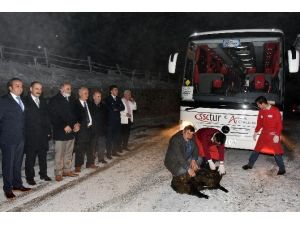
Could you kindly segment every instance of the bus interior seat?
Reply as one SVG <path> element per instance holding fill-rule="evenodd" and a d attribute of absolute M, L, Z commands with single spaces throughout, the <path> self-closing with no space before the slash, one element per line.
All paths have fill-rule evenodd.
<path fill-rule="evenodd" d="M 210 94 L 212 91 L 212 85 L 213 81 L 218 80 L 223 81 L 224 79 L 224 75 L 220 73 L 202 73 L 198 74 L 200 75 L 199 89 L 199 93 L 206 94 Z M 220 82 L 219 83 L 220 85 Z"/>
<path fill-rule="evenodd" d="M 212 93 L 217 94 L 224 94 L 224 92 L 225 92 L 223 79 L 216 79 L 212 81 Z"/>
<path fill-rule="evenodd" d="M 270 87 L 272 80 L 272 74 L 254 73 L 252 74 L 248 74 L 246 75 L 246 79 L 249 79 L 250 86 L 250 90 L 255 92 L 258 91 L 268 91 L 269 86 Z"/>
<path fill-rule="evenodd" d="M 222 88 L 223 82 L 221 79 L 217 79 L 213 80 L 212 84 L 213 88 L 218 89 Z"/>

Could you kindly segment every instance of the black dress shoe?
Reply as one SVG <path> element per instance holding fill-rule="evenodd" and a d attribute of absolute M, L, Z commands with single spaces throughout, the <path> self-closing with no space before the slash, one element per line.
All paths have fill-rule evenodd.
<path fill-rule="evenodd" d="M 107 161 L 103 160 L 99 161 L 104 164 L 107 164 Z"/>
<path fill-rule="evenodd" d="M 23 186 L 22 186 L 18 188 L 17 187 L 13 187 L 13 190 L 21 191 L 24 192 L 32 190 L 30 189 L 32 188 L 27 188 Z"/>
<path fill-rule="evenodd" d="M 11 199 L 12 199 L 16 197 L 12 191 L 8 192 L 5 192 L 5 194 L 6 198 Z"/>
<path fill-rule="evenodd" d="M 36 185 L 36 183 L 34 179 L 26 179 L 27 183 L 30 185 Z"/>
<path fill-rule="evenodd" d="M 252 167 L 247 164 L 248 165 L 244 165 L 242 168 L 245 170 L 252 169 Z"/>
<path fill-rule="evenodd" d="M 125 149 L 124 147 L 124 150 L 129 151 L 131 151 L 131 148 L 130 150 L 127 146 Z"/>
<path fill-rule="evenodd" d="M 40 179 L 47 181 L 52 181 L 52 179 L 46 175 L 47 176 L 41 176 Z"/>
<path fill-rule="evenodd" d="M 112 154 L 112 156 L 118 157 L 122 156 L 117 153 L 113 153 L 115 154 Z"/>
<path fill-rule="evenodd" d="M 277 174 L 278 175 L 283 175 L 287 172 L 284 170 L 279 170 Z"/>
<path fill-rule="evenodd" d="M 111 160 L 113 158 L 111 156 L 107 156 L 107 159 Z"/>

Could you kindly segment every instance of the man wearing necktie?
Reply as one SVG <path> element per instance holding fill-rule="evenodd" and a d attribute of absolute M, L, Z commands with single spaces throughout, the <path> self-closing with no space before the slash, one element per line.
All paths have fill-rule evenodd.
<path fill-rule="evenodd" d="M 25 112 L 25 142 L 24 153 L 26 154 L 25 163 L 25 172 L 27 183 L 31 185 L 37 185 L 34 179 L 35 175 L 34 167 L 35 165 L 36 159 L 38 156 L 39 168 L 39 174 L 41 179 L 47 181 L 51 181 L 51 179 L 47 174 L 47 152 L 49 148 L 49 139 L 51 136 L 51 128 L 50 119 L 48 113 L 48 107 L 46 101 L 41 96 L 43 87 L 41 83 L 37 81 L 31 83 L 29 95 L 26 97 L 25 102 L 26 109 Z"/>
<path fill-rule="evenodd" d="M 111 87 L 110 85 L 110 94 L 105 100 L 106 107 L 107 111 L 107 137 L 106 141 L 107 157 L 108 159 L 112 159 L 111 155 L 112 156 L 120 156 L 117 152 L 121 150 L 120 147 L 120 135 L 121 125 L 120 112 L 124 110 L 125 108 L 124 104 L 122 102 L 120 97 L 118 97 L 118 88 L 116 85 L 112 85 Z"/>
<path fill-rule="evenodd" d="M 12 78 L 7 85 L 9 93 L 5 95 L 0 98 L 0 146 L 2 153 L 2 167 L 3 181 L 4 185 L 3 188 L 5 195 L 9 200 L 15 197 L 13 190 L 18 191 L 29 191 L 30 189 L 23 186 L 23 183 L 21 177 L 21 169 L 23 157 L 24 139 L 24 130 L 25 118 L 24 113 L 25 107 L 21 97 L 20 97 L 23 91 L 23 83 L 20 79 L 16 78 Z"/>
<path fill-rule="evenodd" d="M 75 172 L 81 172 L 81 167 L 84 163 L 85 154 L 87 158 L 86 168 L 90 168 L 94 169 L 98 167 L 94 163 L 94 158 L 93 151 L 91 147 L 92 129 L 94 122 L 92 119 L 90 109 L 90 105 L 87 101 L 89 96 L 89 90 L 85 87 L 81 87 L 78 92 L 79 96 L 79 100 L 76 100 L 75 107 L 75 112 L 76 116 L 81 128 L 79 132 L 77 133 L 75 141 Z"/>

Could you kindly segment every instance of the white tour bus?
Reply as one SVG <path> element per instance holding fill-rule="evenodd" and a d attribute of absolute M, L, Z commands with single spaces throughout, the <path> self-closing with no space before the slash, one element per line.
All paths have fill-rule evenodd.
<path fill-rule="evenodd" d="M 256 142 L 252 139 L 257 120 L 258 110 L 254 102 L 258 96 L 265 96 L 271 104 L 276 105 L 282 112 L 284 100 L 285 82 L 285 73 L 289 67 L 289 72 L 294 73 L 298 72 L 299 64 L 299 53 L 295 50 L 288 50 L 288 62 L 286 62 L 285 57 L 284 33 L 280 30 L 276 29 L 249 29 L 245 30 L 227 30 L 197 33 L 192 34 L 189 38 L 184 70 L 181 97 L 180 121 L 181 129 L 188 124 L 194 125 L 196 129 L 207 127 L 213 127 L 220 130 L 225 125 L 230 128 L 225 145 L 230 148 L 247 149 L 253 149 Z M 169 72 L 175 74 L 178 52 L 169 57 Z"/>

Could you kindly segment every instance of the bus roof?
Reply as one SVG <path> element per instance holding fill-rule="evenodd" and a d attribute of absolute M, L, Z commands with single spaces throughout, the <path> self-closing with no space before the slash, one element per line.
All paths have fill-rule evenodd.
<path fill-rule="evenodd" d="M 189 38 L 196 37 L 196 36 L 211 35 L 221 34 L 236 33 L 248 33 L 246 32 L 253 33 L 261 33 L 259 32 L 266 33 L 279 33 L 284 34 L 282 30 L 278 29 L 237 29 L 233 30 L 224 30 L 214 31 L 200 32 L 196 32 L 190 35 Z"/>

